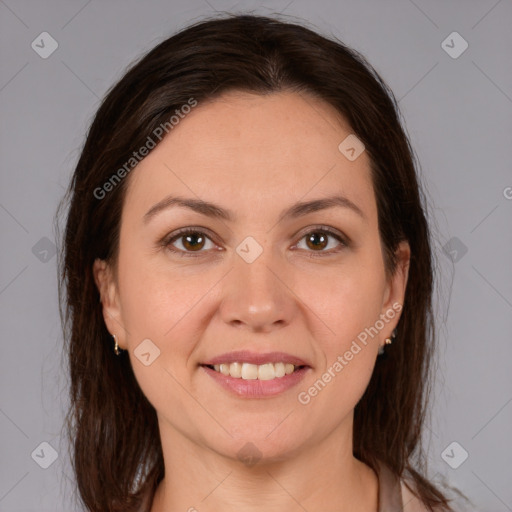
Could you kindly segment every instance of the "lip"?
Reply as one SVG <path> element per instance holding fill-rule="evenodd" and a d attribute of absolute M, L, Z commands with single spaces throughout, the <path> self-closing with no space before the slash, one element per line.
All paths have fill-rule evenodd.
<path fill-rule="evenodd" d="M 201 369 L 222 387 L 238 397 L 249 398 L 263 398 L 275 396 L 288 390 L 297 385 L 312 369 L 308 366 L 296 370 L 292 373 L 279 378 L 275 378 L 270 380 L 261 380 L 255 379 L 247 380 L 224 375 L 207 366 L 201 365 Z"/>
<path fill-rule="evenodd" d="M 243 363 L 248 363 L 258 365 L 262 365 L 268 363 L 276 363 L 280 362 L 292 364 L 295 366 L 306 366 L 311 367 L 311 365 L 307 362 L 300 358 L 284 352 L 276 352 L 258 353 L 247 351 L 235 351 L 233 352 L 225 353 L 203 362 L 200 364 L 203 365 L 229 364 L 236 362 Z"/>

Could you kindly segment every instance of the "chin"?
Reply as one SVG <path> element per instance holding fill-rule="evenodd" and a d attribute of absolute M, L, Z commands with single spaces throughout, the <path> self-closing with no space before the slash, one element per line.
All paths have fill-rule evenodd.
<path fill-rule="evenodd" d="M 290 459 L 301 450 L 301 443 L 289 439 L 285 440 L 276 436 L 272 438 L 271 430 L 261 430 L 253 428 L 245 431 L 236 433 L 232 432 L 233 438 L 226 439 L 222 446 L 218 446 L 211 445 L 212 449 L 222 455 L 231 459 L 239 461 L 248 467 L 259 466 L 277 463 Z"/>

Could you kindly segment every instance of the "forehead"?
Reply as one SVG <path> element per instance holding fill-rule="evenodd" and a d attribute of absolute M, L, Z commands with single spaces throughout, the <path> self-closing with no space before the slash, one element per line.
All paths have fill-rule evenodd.
<path fill-rule="evenodd" d="M 338 148 L 341 142 L 352 133 L 351 128 L 332 106 L 305 93 L 287 92 L 275 93 L 263 96 L 242 92 L 230 92 L 212 101 L 200 103 L 179 121 L 157 147 L 131 172 L 126 204 L 131 208 L 146 209 L 169 193 L 175 193 L 230 205 L 230 209 L 243 211 L 263 200 L 270 205 L 291 203 L 301 199 L 312 199 L 339 192 L 360 204 L 371 218 L 374 209 L 369 156 L 364 152 L 352 162 Z"/>

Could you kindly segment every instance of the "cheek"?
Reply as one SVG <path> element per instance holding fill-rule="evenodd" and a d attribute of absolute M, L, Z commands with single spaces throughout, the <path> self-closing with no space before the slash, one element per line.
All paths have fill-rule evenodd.
<path fill-rule="evenodd" d="M 319 371 L 325 378 L 321 378 L 329 389 L 325 394 L 326 403 L 335 400 L 349 408 L 354 406 L 363 394 L 372 375 L 378 348 L 379 330 L 374 327 L 379 320 L 382 304 L 385 281 L 384 267 L 381 260 L 373 254 L 381 254 L 376 251 L 368 251 L 346 260 L 346 265 L 340 265 L 340 272 L 331 272 L 328 279 L 323 279 L 324 286 L 317 289 L 308 299 L 311 307 L 329 328 L 325 336 L 317 338 L 318 347 L 321 352 L 322 366 Z"/>
<path fill-rule="evenodd" d="M 143 257 L 134 252 L 130 254 L 119 255 L 119 277 L 121 296 L 121 311 L 131 363 L 136 379 L 145 396 L 157 411 L 185 410 L 190 404 L 190 396 L 182 387 L 189 388 L 192 360 L 190 356 L 198 336 L 195 314 L 201 304 L 200 299 L 211 286 L 208 279 L 191 279 L 182 273 L 169 271 L 169 267 L 153 265 L 147 256 Z M 142 353 L 149 353 L 150 364 L 146 366 L 143 362 Z"/>
<path fill-rule="evenodd" d="M 128 334 L 128 343 L 135 343 L 138 339 L 153 338 L 162 342 L 172 336 L 172 331 L 177 329 L 181 320 L 186 317 L 211 286 L 207 277 L 194 276 L 188 276 L 186 271 L 182 272 L 173 271 L 171 266 L 166 264 L 164 259 L 155 258 L 153 262 L 146 256 L 133 253 L 120 256 L 119 273 L 121 296 L 122 318 Z"/>
<path fill-rule="evenodd" d="M 299 402 L 310 408 L 311 417 L 323 418 L 325 428 L 331 428 L 340 423 L 357 404 L 366 390 L 375 366 L 379 338 L 371 328 L 379 319 L 382 294 L 381 284 L 374 273 L 353 271 L 330 281 L 328 292 L 310 298 L 312 308 L 329 328 L 326 335 L 317 337 L 316 341 L 320 363 L 314 379 L 307 385 L 312 387 L 300 389 L 303 393 L 299 398 Z"/>
<path fill-rule="evenodd" d="M 323 286 L 312 286 L 310 281 L 308 289 L 312 290 L 308 295 L 309 306 L 325 321 L 329 328 L 336 345 L 342 344 L 352 339 L 365 329 L 371 326 L 378 320 L 382 305 L 385 282 L 384 270 L 381 261 L 373 257 L 363 257 L 359 255 L 355 255 L 339 266 L 339 271 L 331 271 L 323 277 L 322 282 Z M 304 290 L 308 287 L 308 278 L 304 283 Z"/>

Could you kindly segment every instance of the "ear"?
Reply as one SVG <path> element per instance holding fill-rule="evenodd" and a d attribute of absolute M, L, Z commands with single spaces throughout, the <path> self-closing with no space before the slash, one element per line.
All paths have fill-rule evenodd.
<path fill-rule="evenodd" d="M 93 274 L 96 285 L 100 294 L 100 299 L 102 306 L 103 317 L 107 328 L 110 333 L 116 335 L 116 339 L 120 348 L 124 348 L 125 344 L 125 331 L 122 319 L 117 283 L 112 269 L 105 260 L 95 259 L 93 266 Z"/>
<path fill-rule="evenodd" d="M 408 241 L 402 241 L 399 245 L 395 253 L 397 262 L 395 271 L 393 275 L 389 277 L 386 286 L 381 314 L 389 318 L 394 313 L 393 318 L 389 320 L 382 332 L 385 338 L 391 337 L 392 333 L 399 321 L 403 307 L 408 277 L 410 262 L 410 247 Z"/>

